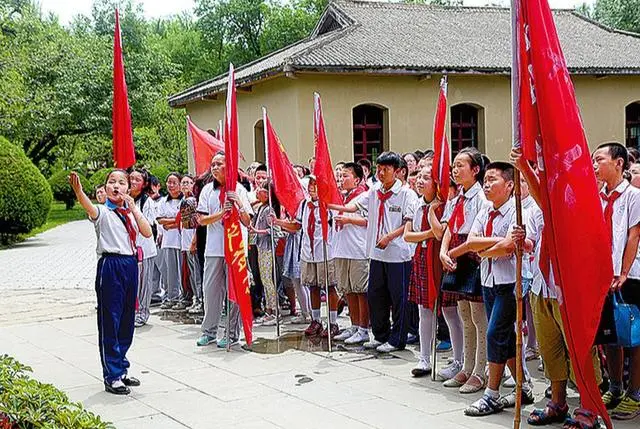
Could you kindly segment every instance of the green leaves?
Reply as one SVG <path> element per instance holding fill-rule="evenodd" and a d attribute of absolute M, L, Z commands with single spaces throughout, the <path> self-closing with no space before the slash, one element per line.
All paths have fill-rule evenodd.
<path fill-rule="evenodd" d="M 67 429 L 114 429 L 113 424 L 104 422 L 97 416 L 85 410 L 81 404 L 70 402 L 66 394 L 49 384 L 43 384 L 29 377 L 28 373 L 32 372 L 31 368 L 23 365 L 7 355 L 2 355 L 0 359 L 0 428 L 12 428 L 3 421 L 3 417 L 8 418 L 8 422 L 13 424 L 18 428 Z"/>

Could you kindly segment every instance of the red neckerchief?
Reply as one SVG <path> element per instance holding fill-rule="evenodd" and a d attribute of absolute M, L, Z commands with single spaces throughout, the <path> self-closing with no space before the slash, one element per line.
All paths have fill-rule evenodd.
<path fill-rule="evenodd" d="M 600 198 L 607 203 L 605 208 L 604 213 L 605 222 L 607 226 L 607 230 L 610 238 L 610 243 L 612 246 L 613 238 L 613 222 L 612 224 L 613 208 L 614 203 L 623 193 L 613 190 L 611 194 L 607 196 L 605 192 L 600 192 Z"/>
<path fill-rule="evenodd" d="M 353 200 L 358 196 L 363 193 L 367 191 L 366 185 L 360 184 L 350 192 L 344 196 L 344 205 L 346 205 Z M 336 229 L 340 230 L 345 226 L 341 226 Z M 343 213 L 344 212 L 340 212 L 337 214 L 342 215 Z"/>
<path fill-rule="evenodd" d="M 491 210 L 489 213 L 488 221 L 485 230 L 485 237 L 491 237 L 493 232 L 493 223 L 496 217 L 500 214 L 500 210 Z M 492 258 L 489 258 L 489 265 L 488 270 L 490 274 L 492 270 Z"/>
<path fill-rule="evenodd" d="M 311 251 L 312 258 L 314 258 L 314 242 L 316 222 L 315 211 L 316 205 L 311 201 L 307 201 L 307 207 L 309 210 L 309 214 L 307 227 L 307 231 L 309 239 Z"/>
<path fill-rule="evenodd" d="M 380 233 L 381 233 L 384 221 L 384 205 L 386 201 L 390 199 L 393 195 L 393 191 L 390 189 L 386 192 L 384 194 L 380 188 L 377 192 L 377 196 L 379 201 L 379 206 L 378 217 L 377 228 L 376 243 L 380 238 Z"/>
<path fill-rule="evenodd" d="M 118 207 L 114 209 L 121 219 L 124 220 L 124 225 L 127 231 L 133 251 L 136 252 L 136 244 L 137 232 L 134 227 L 131 220 L 129 214 L 130 216 L 131 210 L 127 207 Z"/>
<path fill-rule="evenodd" d="M 451 225 L 451 229 L 453 233 L 458 233 L 459 229 L 465 224 L 464 205 L 465 198 L 464 191 L 462 187 L 460 187 L 458 199 L 455 205 L 451 215 L 450 221 Z"/>

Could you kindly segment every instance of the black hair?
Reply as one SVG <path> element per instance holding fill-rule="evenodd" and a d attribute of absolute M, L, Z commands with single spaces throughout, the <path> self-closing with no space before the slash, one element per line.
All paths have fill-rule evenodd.
<path fill-rule="evenodd" d="M 376 160 L 376 165 L 388 165 L 394 167 L 394 169 L 400 168 L 401 164 L 401 158 L 398 154 L 394 152 L 388 151 L 389 152 L 384 152 L 379 155 Z"/>
<path fill-rule="evenodd" d="M 402 160 L 405 160 L 405 158 L 408 154 L 409 155 L 413 157 L 415 162 L 417 163 L 419 161 L 419 157 L 413 152 L 407 152 L 403 154 L 402 155 Z"/>
<path fill-rule="evenodd" d="M 433 158 L 434 158 L 435 154 L 435 152 L 431 149 L 427 149 L 429 150 L 424 151 L 423 158 L 428 158 L 426 159 Z"/>
<path fill-rule="evenodd" d="M 199 199 L 200 194 L 205 185 L 206 185 L 214 179 L 209 168 L 205 172 L 196 178 L 195 177 L 194 184 L 193 192 L 195 199 Z"/>
<path fill-rule="evenodd" d="M 107 174 L 107 175 L 105 179 L 105 186 L 108 181 L 111 175 L 116 172 L 120 172 L 120 173 L 124 174 L 130 187 L 129 178 L 129 174 L 126 170 L 117 168 L 113 169 Z"/>
<path fill-rule="evenodd" d="M 640 150 L 634 147 L 629 147 L 631 148 L 627 148 L 627 150 L 629 158 L 629 162 L 630 164 L 635 163 L 640 161 Z"/>
<path fill-rule="evenodd" d="M 153 175 L 150 175 L 149 178 L 148 183 L 149 181 L 150 186 L 156 186 L 160 185 L 160 183 L 157 177 Z"/>
<path fill-rule="evenodd" d="M 490 162 L 486 167 L 486 171 L 493 169 L 500 171 L 503 178 L 507 181 L 514 181 L 514 168 L 512 164 L 506 162 L 500 161 Z"/>
<path fill-rule="evenodd" d="M 105 184 L 99 184 L 95 187 L 95 191 L 96 191 L 101 188 L 105 188 Z"/>
<path fill-rule="evenodd" d="M 361 165 L 359 163 L 351 162 L 346 162 L 348 163 L 344 163 L 343 169 L 351 169 L 356 177 L 361 181 L 365 180 L 364 176 L 364 172 Z"/>
<path fill-rule="evenodd" d="M 409 173 L 408 177 L 412 177 L 417 176 L 420 172 L 420 170 L 416 169 Z"/>
<path fill-rule="evenodd" d="M 303 177 L 308 175 L 311 174 L 310 169 L 309 171 L 308 167 L 298 164 L 294 165 L 294 168 L 301 168 L 303 171 Z"/>
<path fill-rule="evenodd" d="M 357 163 L 362 167 L 366 167 L 369 171 L 371 175 L 372 165 L 372 164 L 370 160 L 366 158 L 363 158 L 357 161 Z"/>
<path fill-rule="evenodd" d="M 254 174 L 255 173 L 259 171 L 267 172 L 267 166 L 264 164 L 260 163 L 254 170 Z"/>
<path fill-rule="evenodd" d="M 423 158 L 425 153 L 424 152 L 420 150 L 416 150 L 414 153 L 415 155 L 418 159 L 419 160 Z"/>
<path fill-rule="evenodd" d="M 334 168 L 338 168 L 336 167 L 341 166 L 344 168 L 344 167 L 346 164 L 344 161 L 340 161 L 335 164 Z"/>
<path fill-rule="evenodd" d="M 484 176 L 485 169 L 484 166 L 486 165 L 484 157 L 478 149 L 471 147 L 466 147 L 459 151 L 458 155 L 466 155 L 470 161 L 471 168 L 479 167 L 479 171 L 475 176 L 476 181 L 482 183 Z"/>
<path fill-rule="evenodd" d="M 195 180 L 193 175 L 190 174 L 186 174 L 182 176 L 182 179 L 187 178 L 191 179 L 193 181 Z"/>
<path fill-rule="evenodd" d="M 281 214 L 281 205 L 276 195 L 274 186 L 271 186 L 271 205 L 277 217 L 279 218 Z M 260 188 L 265 189 L 268 193 L 270 187 L 268 182 L 266 182 L 262 184 Z"/>
<path fill-rule="evenodd" d="M 181 181 L 181 180 L 183 176 L 180 173 L 176 172 L 170 172 L 166 177 L 165 182 L 169 180 L 168 179 L 172 176 L 174 176 L 179 180 L 177 181 Z"/>
<path fill-rule="evenodd" d="M 408 166 L 405 160 L 404 161 L 404 157 L 400 157 L 400 164 L 398 168 L 397 167 L 397 171 L 401 171 L 404 170 L 404 180 L 406 181 L 408 178 Z"/>
<path fill-rule="evenodd" d="M 138 173 L 142 176 L 143 180 L 143 185 L 140 196 L 139 197 L 148 193 L 151 189 L 150 176 L 149 172 L 145 169 L 139 168 L 134 168 L 130 171 L 129 176 L 134 173 Z"/>
<path fill-rule="evenodd" d="M 623 171 L 628 169 L 629 165 L 629 157 L 628 153 L 627 148 L 618 142 L 612 141 L 610 142 L 606 142 L 599 145 L 596 150 L 606 148 L 608 149 L 609 154 L 613 160 L 623 159 L 623 165 L 622 167 Z"/>

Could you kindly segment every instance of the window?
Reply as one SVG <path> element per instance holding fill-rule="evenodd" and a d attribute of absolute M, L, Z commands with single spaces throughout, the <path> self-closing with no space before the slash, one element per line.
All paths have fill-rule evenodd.
<path fill-rule="evenodd" d="M 357 106 L 353 109 L 353 148 L 354 160 L 359 160 L 363 158 L 367 158 L 374 163 L 378 155 L 383 152 L 388 140 L 386 137 L 387 109 L 368 104 Z"/>
<path fill-rule="evenodd" d="M 261 163 L 265 163 L 265 152 L 264 129 L 263 121 L 261 118 L 254 126 L 254 160 Z"/>
<path fill-rule="evenodd" d="M 634 147 L 640 149 L 640 101 L 631 103 L 627 106 L 625 110 L 626 115 L 626 124 L 625 128 L 626 144 L 627 147 Z"/>
<path fill-rule="evenodd" d="M 466 147 L 473 147 L 482 150 L 482 141 L 483 135 L 482 131 L 483 125 L 483 109 L 470 104 L 462 104 L 451 107 L 451 142 L 452 158 L 455 157 L 460 150 Z"/>

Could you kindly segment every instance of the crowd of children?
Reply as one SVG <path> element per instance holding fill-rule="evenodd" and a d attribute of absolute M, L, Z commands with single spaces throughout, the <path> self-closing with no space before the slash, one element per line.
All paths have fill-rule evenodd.
<path fill-rule="evenodd" d="M 213 156 L 210 171 L 197 178 L 172 172 L 166 179 L 167 196 L 160 196 L 158 182 L 144 170 L 114 171 L 96 197 L 105 203 L 94 205 L 85 195 L 75 175 L 70 178 L 79 200 L 97 227 L 99 263 L 96 284 L 105 388 L 114 393 L 124 393 L 139 381 L 126 377 L 126 351 L 131 343 L 132 328 L 148 324 L 151 304 L 160 299 L 162 309 L 203 315 L 202 332 L 196 346 L 236 344 L 240 339 L 241 323 L 235 303 L 228 308 L 230 332 L 220 339 L 217 334 L 226 296 L 223 215 L 234 206 L 238 209 L 248 253 L 254 325 L 275 326 L 279 314 L 283 323 L 306 324 L 305 335 L 321 336 L 385 353 L 404 349 L 408 342 L 419 341 L 419 359 L 411 374 L 417 378 L 432 373 L 431 355 L 436 323 L 448 329 L 437 334 L 442 343 L 451 342 L 452 360 L 436 374 L 446 388 L 456 388 L 462 394 L 485 392 L 463 412 L 469 416 L 485 416 L 516 405 L 515 390 L 502 396 L 500 386 L 513 387 L 516 368 L 516 339 L 521 331 L 527 336 L 523 362 L 537 359 L 549 382 L 547 407 L 533 411 L 527 421 L 533 426 L 565 421 L 565 428 L 594 428 L 598 417 L 580 407 L 570 417 L 566 390 L 573 377 L 551 264 L 542 239 L 544 221 L 539 204 L 539 180 L 535 166 L 523 160 L 517 150 L 511 153 L 511 162 L 491 162 L 475 148 L 464 148 L 453 159 L 448 201 L 441 201 L 431 174 L 433 151 L 400 154 L 385 152 L 376 157 L 375 176 L 369 160 L 336 163 L 335 175 L 344 203 L 329 205 L 329 236 L 324 242 L 312 158 L 308 166 L 294 165 L 306 196 L 295 213 L 287 213 L 268 184 L 268 173 L 264 164 L 254 163 L 240 175 L 235 191 L 219 197 L 226 178 L 224 152 Z M 610 289 L 630 304 L 640 306 L 640 153 L 614 142 L 600 145 L 592 156 L 605 218 L 610 229 L 614 276 Z M 640 347 L 624 348 L 616 345 L 611 300 L 607 299 L 592 360 L 604 402 L 614 419 L 630 419 L 640 415 Z M 525 326 L 516 328 L 516 245 L 524 249 L 522 268 Z M 517 225 L 514 198 L 514 166 L 520 170 L 524 228 Z M 531 378 L 524 364 L 522 403 L 534 403 Z M 340 332 L 337 321 L 343 299 L 349 307 L 350 326 Z M 326 299 L 329 324 L 321 322 L 321 300 Z M 131 284 L 137 285 L 137 305 L 131 302 Z M 108 282 L 118 285 L 118 295 L 103 286 Z"/>

